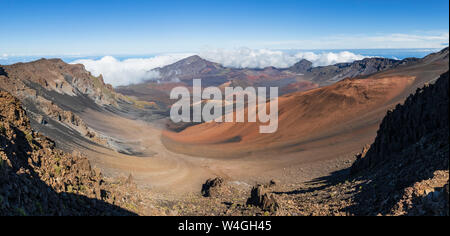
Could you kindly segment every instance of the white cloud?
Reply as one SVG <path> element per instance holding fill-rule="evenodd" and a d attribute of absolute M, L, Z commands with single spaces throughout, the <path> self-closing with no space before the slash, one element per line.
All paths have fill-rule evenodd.
<path fill-rule="evenodd" d="M 362 55 L 356 54 L 346 51 L 341 51 L 343 52 L 333 53 L 334 52 L 322 53 L 318 54 L 310 52 L 303 52 L 296 54 L 295 58 L 301 59 L 305 59 L 312 62 L 314 66 L 323 66 L 347 62 L 352 62 L 357 60 L 361 60 L 368 57 Z"/>
<path fill-rule="evenodd" d="M 199 53 L 200 57 L 210 60 L 214 62 L 219 63 L 226 67 L 243 68 L 263 68 L 268 66 L 283 67 L 287 67 L 291 64 L 295 63 L 297 59 L 284 53 L 280 51 L 274 51 L 270 50 L 262 49 L 253 50 L 248 48 L 241 48 L 239 49 L 230 50 L 220 49 L 210 50 Z"/>
<path fill-rule="evenodd" d="M 2 55 L 1 53 L 0 59 L 4 60 L 8 59 L 8 54 L 4 53 Z"/>
<path fill-rule="evenodd" d="M 164 55 L 147 58 L 135 58 L 123 60 L 119 60 L 111 56 L 106 56 L 98 60 L 84 59 L 76 60 L 70 64 L 83 64 L 87 70 L 91 72 L 95 76 L 102 74 L 105 82 L 115 86 L 135 84 L 148 80 L 157 79 L 159 74 L 151 70 L 155 68 L 164 66 L 175 62 L 193 54 L 173 54 L 169 55 Z"/>
<path fill-rule="evenodd" d="M 312 62 L 314 66 L 321 66 L 344 62 L 350 62 L 364 58 L 364 56 L 345 51 L 337 53 L 322 53 L 304 52 L 293 55 L 282 51 L 259 49 L 240 48 L 240 49 L 229 50 L 219 49 L 204 51 L 198 54 L 198 55 L 207 60 L 221 64 L 226 67 L 241 68 L 264 68 L 270 66 L 281 68 L 288 68 L 302 59 L 306 59 Z M 70 64 L 83 64 L 87 70 L 95 76 L 102 74 L 105 82 L 117 86 L 133 84 L 137 84 L 144 81 L 158 79 L 160 75 L 156 72 L 150 70 L 171 64 L 194 54 L 169 54 L 167 55 L 162 55 L 149 58 L 135 58 L 123 60 L 119 60 L 111 56 L 106 56 L 98 60 L 86 59 L 76 60 Z"/>
<path fill-rule="evenodd" d="M 347 51 L 343 51 L 338 53 L 322 53 L 304 52 L 293 55 L 282 51 L 259 49 L 239 48 L 241 49 L 228 50 L 222 49 L 210 50 L 202 52 L 198 55 L 206 59 L 223 65 L 227 67 L 242 68 L 262 68 L 272 66 L 280 68 L 288 68 L 302 59 L 306 59 L 312 62 L 314 66 L 321 66 L 345 62 L 350 62 L 363 59 L 364 56 L 355 54 Z"/>

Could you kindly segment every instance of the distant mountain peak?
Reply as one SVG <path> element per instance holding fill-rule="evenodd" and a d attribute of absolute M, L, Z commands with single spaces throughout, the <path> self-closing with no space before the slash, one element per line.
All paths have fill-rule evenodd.
<path fill-rule="evenodd" d="M 193 56 L 188 57 L 183 60 L 187 61 L 206 61 L 206 60 L 197 55 L 193 55 Z"/>
<path fill-rule="evenodd" d="M 305 59 L 302 59 L 291 67 L 290 66 L 290 70 L 296 73 L 304 73 L 306 72 L 313 67 L 313 63 Z"/>
<path fill-rule="evenodd" d="M 181 76 L 185 76 L 189 77 L 201 74 L 223 69 L 222 65 L 204 59 L 197 55 L 195 55 L 186 58 L 167 66 L 160 68 L 154 69 L 160 73 L 163 79 L 175 79 Z"/>
<path fill-rule="evenodd" d="M 217 63 L 215 63 L 207 60 L 197 55 L 193 55 L 193 56 L 188 57 L 177 62 L 172 65 L 174 65 L 178 64 L 189 65 L 194 63 L 210 65 L 220 65 Z"/>

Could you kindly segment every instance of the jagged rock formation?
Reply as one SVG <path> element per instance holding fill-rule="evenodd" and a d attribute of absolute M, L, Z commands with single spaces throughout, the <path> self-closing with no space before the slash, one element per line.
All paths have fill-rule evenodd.
<path fill-rule="evenodd" d="M 0 92 L 0 215 L 136 215 L 115 205 L 125 205 L 124 196 L 117 188 L 105 181 L 100 172 L 92 169 L 87 159 L 78 153 L 68 154 L 56 149 L 53 141 L 35 132 L 31 129 L 29 120 L 19 101 L 11 95 L 5 92 Z"/>
<path fill-rule="evenodd" d="M 375 167 L 375 166 L 393 158 L 399 158 L 395 155 L 401 155 L 410 146 L 418 144 L 423 145 L 429 143 L 438 149 L 440 145 L 448 145 L 449 127 L 449 101 L 448 72 L 441 76 L 437 83 L 417 90 L 416 94 L 408 98 L 403 105 L 397 105 L 394 111 L 389 111 L 381 124 L 375 141 L 365 155 L 361 155 L 352 167 L 352 173 L 356 173 L 361 170 Z M 410 158 L 419 157 L 421 153 L 418 150 L 411 153 Z M 428 141 L 433 139 L 433 142 Z"/>
<path fill-rule="evenodd" d="M 278 210 L 279 206 L 276 199 L 275 195 L 269 192 L 268 191 L 264 186 L 260 185 L 259 185 L 252 188 L 250 197 L 247 201 L 247 204 L 259 207 L 264 211 L 272 212 L 276 212 Z"/>
<path fill-rule="evenodd" d="M 215 197 L 219 195 L 220 193 L 220 188 L 223 185 L 224 181 L 222 178 L 218 177 L 217 178 L 209 179 L 202 185 L 202 191 L 201 189 L 202 196 L 207 197 Z"/>
<path fill-rule="evenodd" d="M 0 76 L 7 76 L 7 74 L 3 68 L 1 66 L 0 68 Z"/>
<path fill-rule="evenodd" d="M 281 214 L 291 214 L 321 216 L 340 215 L 338 216 L 359 215 L 364 216 L 387 215 L 400 216 L 404 215 L 421 216 L 425 215 L 440 216 L 449 216 L 448 186 L 449 178 L 449 72 L 442 75 L 435 83 L 418 90 L 414 95 L 409 96 L 403 105 L 399 105 L 384 118 L 375 141 L 371 146 L 366 146 L 351 168 L 336 171 L 329 176 L 322 177 L 305 183 L 294 191 L 281 191 L 277 193 L 278 201 L 281 207 Z"/>
<path fill-rule="evenodd" d="M 404 215 L 448 215 L 448 199 L 443 196 L 448 193 L 445 187 L 448 183 L 449 156 L 449 71 L 440 77 L 435 84 L 427 85 L 408 98 L 403 105 L 399 105 L 384 118 L 375 141 L 367 152 L 360 155 L 351 168 L 351 174 L 358 175 L 362 178 L 371 180 L 370 187 L 358 195 L 357 199 L 364 208 L 359 209 L 359 214 L 372 214 L 376 212 L 383 214 Z"/>

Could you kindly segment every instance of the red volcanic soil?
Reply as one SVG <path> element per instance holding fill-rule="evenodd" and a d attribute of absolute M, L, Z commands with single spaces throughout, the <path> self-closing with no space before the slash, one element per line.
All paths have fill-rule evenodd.
<path fill-rule="evenodd" d="M 299 82 L 290 84 L 282 88 L 280 92 L 282 93 L 280 94 L 285 94 L 294 92 L 298 91 L 298 92 L 311 90 L 319 87 L 319 84 L 308 81 L 301 81 Z"/>
<path fill-rule="evenodd" d="M 390 77 L 374 79 L 370 78 L 364 79 L 347 79 L 330 86 L 303 92 L 287 95 L 279 98 L 279 124 L 278 131 L 273 134 L 259 134 L 260 123 L 207 123 L 191 127 L 179 133 L 166 132 L 163 134 L 166 145 L 169 149 L 193 155 L 201 155 L 213 157 L 221 157 L 241 155 L 247 153 L 274 151 L 281 152 L 290 152 L 302 150 L 306 144 L 351 132 L 358 132 L 368 126 L 376 124 L 376 120 L 381 119 L 387 110 L 386 106 L 394 98 L 401 94 L 405 89 L 413 84 L 415 77 L 406 76 L 402 77 Z"/>
<path fill-rule="evenodd" d="M 286 163 L 291 163 L 291 158 L 302 159 L 331 159 L 340 154 L 347 155 L 360 151 L 364 145 L 372 143 L 379 125 L 388 110 L 403 102 L 411 94 L 428 83 L 433 83 L 440 75 L 448 70 L 448 57 L 442 59 L 425 58 L 421 63 L 396 68 L 360 78 L 346 79 L 329 86 L 285 95 L 279 98 L 279 126 L 277 132 L 272 134 L 259 134 L 260 123 L 206 123 L 190 127 L 179 133 L 165 131 L 162 136 L 163 143 L 169 150 L 194 156 L 201 156 L 217 158 L 240 158 L 244 156 L 263 158 L 262 157 L 286 159 Z"/>

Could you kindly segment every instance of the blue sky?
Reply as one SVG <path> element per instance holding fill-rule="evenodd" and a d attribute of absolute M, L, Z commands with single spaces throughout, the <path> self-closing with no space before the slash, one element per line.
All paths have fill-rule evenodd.
<path fill-rule="evenodd" d="M 76 0 L 59 1 L 55 0 L 0 0 L 0 57 L 10 55 L 46 55 L 79 54 L 83 55 L 108 54 L 140 54 L 196 51 L 205 48 L 233 48 L 246 47 L 258 49 L 339 49 L 362 48 L 426 48 L 441 47 L 448 44 L 449 20 L 449 0 L 407 1 L 400 0 L 390 1 L 379 0 L 375 1 L 354 0 L 342 1 L 321 0 L 311 1 L 286 0 L 282 1 L 269 0 L 263 1 L 212 0 L 140 1 L 98 0 L 94 1 Z"/>

